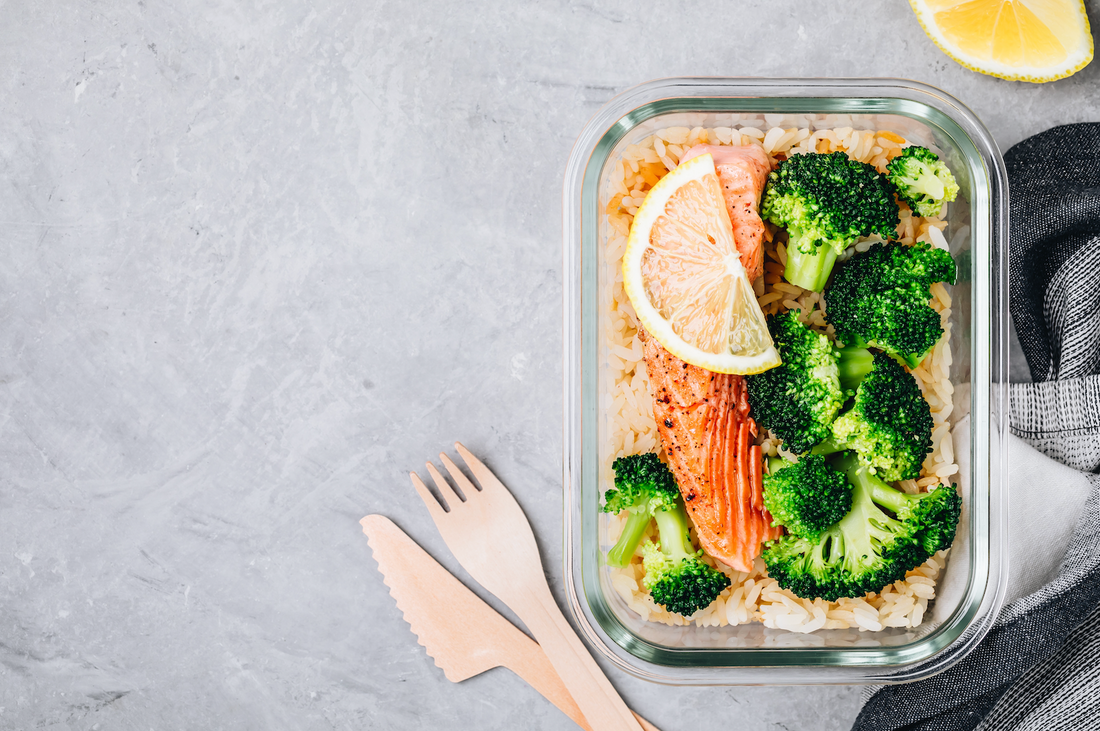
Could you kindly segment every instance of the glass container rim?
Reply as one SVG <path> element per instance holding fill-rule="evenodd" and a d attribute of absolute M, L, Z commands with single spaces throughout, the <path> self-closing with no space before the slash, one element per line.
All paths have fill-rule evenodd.
<path fill-rule="evenodd" d="M 563 280 L 564 352 L 563 477 L 564 491 L 563 552 L 565 587 L 571 612 L 582 632 L 598 651 L 626 672 L 657 682 L 694 684 L 783 683 L 873 683 L 904 682 L 933 674 L 958 661 L 992 626 L 1005 592 L 1007 565 L 1003 544 L 1005 501 L 1003 460 L 1006 410 L 1003 384 L 1007 382 L 1007 321 L 1002 294 L 1006 291 L 1007 179 L 999 150 L 980 120 L 956 99 L 930 85 L 899 79 L 803 79 L 682 77 L 656 80 L 629 88 L 609 101 L 586 125 L 572 151 L 567 166 L 563 196 Z M 972 356 L 989 388 L 983 411 L 972 408 L 972 434 L 988 434 L 972 443 L 973 464 L 989 464 L 986 488 L 989 512 L 986 519 L 988 560 L 978 602 L 969 607 L 954 636 L 932 648 L 925 637 L 901 648 L 921 648 L 904 652 L 891 650 L 766 648 L 676 649 L 671 651 L 720 662 L 703 665 L 667 665 L 645 661 L 612 639 L 594 616 L 577 582 L 582 533 L 578 523 L 585 464 L 594 465 L 594 439 L 582 440 L 585 407 L 581 387 L 586 336 L 581 306 L 586 207 L 589 224 L 596 212 L 583 195 L 597 153 L 610 153 L 616 141 L 641 122 L 659 115 L 662 102 L 667 112 L 678 103 L 686 107 L 675 111 L 805 112 L 902 114 L 927 122 L 927 115 L 940 115 L 958 129 L 974 147 L 970 164 L 979 163 L 987 178 L 984 203 L 988 213 L 989 279 L 974 278 L 973 296 L 973 313 L 990 312 L 989 318 L 976 317 Z M 979 342 L 989 344 L 983 359 Z"/>

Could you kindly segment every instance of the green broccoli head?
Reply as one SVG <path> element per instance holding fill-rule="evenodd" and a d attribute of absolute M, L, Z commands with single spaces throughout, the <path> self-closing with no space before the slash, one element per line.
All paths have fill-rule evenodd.
<path fill-rule="evenodd" d="M 889 182 L 873 166 L 849 159 L 845 152 L 825 154 L 812 153 L 795 155 L 780 163 L 777 169 L 770 174 L 761 209 L 762 216 L 775 224 L 786 228 L 790 239 L 785 279 L 806 289 L 820 291 L 827 281 L 837 256 L 861 237 L 877 234 L 885 239 L 894 238 L 900 218 Z"/>
<path fill-rule="evenodd" d="M 687 616 L 710 605 L 731 582 L 723 572 L 709 566 L 700 559 L 702 552 L 693 547 L 689 534 L 689 519 L 681 500 L 673 508 L 657 511 L 654 515 L 658 529 L 659 545 L 648 540 L 643 547 L 644 587 L 649 590 L 655 602 L 670 611 Z"/>
<path fill-rule="evenodd" d="M 961 499 L 955 486 L 948 487 L 941 485 L 930 492 L 916 495 L 898 492 L 901 498 L 895 499 L 894 511 L 898 519 L 922 526 L 917 536 L 922 546 L 922 550 L 930 555 L 951 545 L 954 539 L 957 525 L 961 512 Z"/>
<path fill-rule="evenodd" d="M 852 485 L 852 509 L 841 521 L 821 533 L 816 540 L 790 535 L 769 543 L 763 554 L 769 573 L 779 584 L 803 598 L 833 601 L 842 597 L 860 597 L 904 578 L 907 572 L 919 566 L 937 551 L 948 548 L 953 542 L 962 501 L 955 489 L 942 486 L 929 493 L 910 495 L 897 490 L 870 473 L 866 466 L 849 453 L 838 459 L 836 463 Z"/>
<path fill-rule="evenodd" d="M 888 481 L 918 478 L 922 462 L 930 449 L 933 424 L 929 405 L 924 398 L 914 377 L 889 355 L 876 352 L 871 370 L 864 378 L 857 389 L 853 405 L 832 423 L 830 439 L 814 450 L 821 454 L 847 449 L 855 450 L 861 460 L 876 476 Z"/>
<path fill-rule="evenodd" d="M 768 327 L 782 361 L 781 365 L 764 372 L 746 377 L 748 398 L 753 416 L 759 424 L 771 430 L 784 441 L 788 450 L 798 453 L 804 452 L 828 436 L 830 424 L 846 398 L 840 386 L 836 351 L 825 334 L 813 331 L 801 323 L 791 311 L 768 317 Z"/>
<path fill-rule="evenodd" d="M 606 491 L 602 512 L 613 513 L 628 511 L 627 521 L 615 546 L 609 551 L 607 560 L 609 565 L 622 567 L 628 564 L 653 516 L 657 511 L 674 509 L 679 501 L 679 491 L 671 471 L 658 457 L 656 453 L 646 453 L 620 457 L 614 461 L 612 467 L 615 473 L 615 487 Z"/>
<path fill-rule="evenodd" d="M 867 251 L 857 253 L 838 267 L 833 282 L 824 295 L 826 319 L 834 326 L 838 339 L 849 345 L 869 345 L 900 356 L 912 367 L 916 367 L 938 341 L 943 332 L 939 314 L 930 305 L 930 285 L 935 282 L 955 282 L 956 266 L 949 252 L 921 243 L 909 246 L 894 241 L 872 245 Z"/>
<path fill-rule="evenodd" d="M 646 453 L 619 457 L 612 463 L 612 468 L 615 473 L 614 483 L 615 487 L 606 491 L 603 512 L 616 513 L 626 510 L 637 511 L 641 505 L 651 514 L 657 509 L 671 507 L 679 496 L 678 487 L 670 470 L 658 457 L 657 453 Z"/>
<path fill-rule="evenodd" d="M 944 203 L 955 200 L 959 187 L 954 177 L 946 165 L 929 148 L 914 146 L 906 149 L 887 164 L 887 177 L 896 188 L 899 198 L 907 203 L 916 215 L 925 217 L 938 215 Z"/>
<path fill-rule="evenodd" d="M 657 544 L 648 541 L 643 548 L 644 554 L 643 564 L 646 574 L 643 584 L 650 592 L 654 602 L 671 612 L 689 616 L 711 604 L 731 582 L 726 575 L 702 562 L 698 557 L 690 556 L 676 560 L 665 554 Z"/>
<path fill-rule="evenodd" d="M 770 473 L 763 476 L 763 495 L 764 505 L 773 518 L 773 525 L 783 525 L 790 534 L 813 540 L 824 530 L 841 520 L 851 508 L 851 489 L 845 476 L 829 465 L 823 456 L 807 454 L 793 464 L 781 459 L 770 459 Z"/>

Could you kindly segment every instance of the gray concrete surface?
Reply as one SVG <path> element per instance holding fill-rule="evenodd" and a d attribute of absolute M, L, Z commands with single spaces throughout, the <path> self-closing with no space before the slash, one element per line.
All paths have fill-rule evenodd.
<path fill-rule="evenodd" d="M 571 723 L 516 678 L 503 670 L 452 686 L 416 643 L 385 590 L 356 521 L 368 512 L 385 512 L 450 568 L 456 568 L 404 476 L 457 437 L 483 455 L 518 495 L 538 533 L 553 587 L 561 598 L 560 195 L 564 165 L 573 140 L 590 115 L 616 92 L 650 78 L 679 75 L 904 76 L 938 85 L 973 107 L 1004 148 L 1054 124 L 1100 119 L 1096 63 L 1069 80 L 1041 86 L 1006 82 L 962 70 L 928 42 L 905 3 L 743 2 L 340 3 L 192 1 L 46 2 L 0 1 L 0 247 L 0 560 L 0 729 L 568 729 Z M 799 730 L 847 728 L 861 705 L 859 688 L 658 688 L 615 672 L 612 678 L 633 706 L 665 730 L 710 728 Z"/>

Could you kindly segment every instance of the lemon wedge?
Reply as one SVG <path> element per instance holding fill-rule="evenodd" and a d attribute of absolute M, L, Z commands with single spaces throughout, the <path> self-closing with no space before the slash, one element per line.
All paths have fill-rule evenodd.
<path fill-rule="evenodd" d="M 910 0 L 910 4 L 927 35 L 950 57 L 968 69 L 1006 79 L 1040 83 L 1068 77 L 1085 66 L 1093 59 L 1093 42 L 1083 0 Z"/>
<path fill-rule="evenodd" d="M 651 189 L 634 217 L 623 259 L 624 288 L 644 328 L 671 353 L 686 362 L 717 373 L 756 374 L 781 363 L 735 245 L 731 224 L 723 199 L 713 158 L 709 153 L 691 159 L 667 174 Z"/>

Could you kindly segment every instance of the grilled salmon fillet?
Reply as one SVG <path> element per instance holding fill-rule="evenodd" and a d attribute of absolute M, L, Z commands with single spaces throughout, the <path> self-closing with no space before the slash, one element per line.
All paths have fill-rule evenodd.
<path fill-rule="evenodd" d="M 750 571 L 763 541 L 781 537 L 782 529 L 771 526 L 772 519 L 764 507 L 762 495 L 762 458 L 760 446 L 751 444 L 758 430 L 750 415 L 744 381 L 741 376 L 715 373 L 684 362 L 663 348 L 658 341 L 640 328 L 639 334 L 644 346 L 644 357 L 654 400 L 654 413 L 662 443 L 702 547 L 712 557 L 740 571 Z"/>
<path fill-rule="evenodd" d="M 758 211 L 758 207 L 771 167 L 770 161 L 763 149 L 755 145 L 733 146 L 698 145 L 686 151 L 680 160 L 680 164 L 694 157 L 708 153 L 713 157 L 727 210 L 732 224 L 735 244 L 751 284 L 762 275 L 763 257 L 762 245 L 765 228 Z"/>

